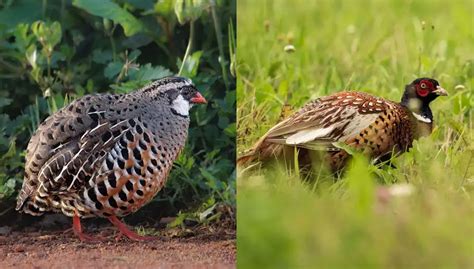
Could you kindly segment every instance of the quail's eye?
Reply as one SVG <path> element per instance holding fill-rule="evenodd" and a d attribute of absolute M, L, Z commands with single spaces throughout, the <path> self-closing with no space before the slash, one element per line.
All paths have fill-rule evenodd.
<path fill-rule="evenodd" d="M 185 97 L 191 97 L 192 94 L 190 89 L 188 88 L 186 88 L 182 90 L 181 94 Z"/>
<path fill-rule="evenodd" d="M 426 83 L 421 83 L 420 86 L 422 89 L 426 89 L 427 87 Z"/>

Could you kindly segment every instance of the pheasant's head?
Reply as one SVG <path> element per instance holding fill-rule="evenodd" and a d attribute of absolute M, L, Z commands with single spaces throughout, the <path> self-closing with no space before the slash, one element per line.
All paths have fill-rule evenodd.
<path fill-rule="evenodd" d="M 405 91 L 402 98 L 401 104 L 409 109 L 418 120 L 430 123 L 432 122 L 432 113 L 429 107 L 430 102 L 434 100 L 439 96 L 447 96 L 448 92 L 443 88 L 440 85 L 435 79 L 427 78 L 418 78 L 411 83 L 405 87 Z"/>
<path fill-rule="evenodd" d="M 161 100 L 165 104 L 170 106 L 173 113 L 182 116 L 188 116 L 190 108 L 195 104 L 203 104 L 207 103 L 206 99 L 201 95 L 190 79 L 181 77 L 168 77 L 156 81 L 142 89 L 143 93 L 148 94 L 152 98 L 156 99 L 157 98 Z"/>

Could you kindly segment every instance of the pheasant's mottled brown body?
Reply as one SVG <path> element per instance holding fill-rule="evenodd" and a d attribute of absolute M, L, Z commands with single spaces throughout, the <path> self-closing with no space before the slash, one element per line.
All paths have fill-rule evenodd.
<path fill-rule="evenodd" d="M 382 159 L 393 153 L 399 153 L 408 150 L 412 145 L 413 140 L 421 136 L 431 133 L 432 125 L 432 113 L 427 104 L 439 95 L 446 95 L 446 91 L 440 87 L 435 80 L 425 79 L 418 79 L 407 87 L 401 103 L 397 103 L 360 92 L 341 92 L 309 102 L 301 109 L 269 130 L 248 153 L 239 158 L 238 163 L 242 164 L 256 159 L 263 160 L 273 156 L 278 157 L 289 147 L 296 147 L 306 150 L 323 150 L 328 152 L 328 162 L 333 171 L 338 171 L 344 167 L 349 156 L 347 152 L 339 148 L 337 143 L 343 143 L 366 154 L 374 159 Z M 430 91 L 423 96 L 428 86 Z"/>
<path fill-rule="evenodd" d="M 27 149 L 24 184 L 18 199 L 17 209 L 35 215 L 40 215 L 47 211 L 60 211 L 69 216 L 80 216 L 84 217 L 97 216 L 123 216 L 135 211 L 152 199 L 165 183 L 173 163 L 185 144 L 189 123 L 188 111 L 192 104 L 205 102 L 189 80 L 181 78 L 165 78 L 129 94 L 110 94 L 85 96 L 60 110 L 45 120 L 39 127 L 31 139 Z"/>

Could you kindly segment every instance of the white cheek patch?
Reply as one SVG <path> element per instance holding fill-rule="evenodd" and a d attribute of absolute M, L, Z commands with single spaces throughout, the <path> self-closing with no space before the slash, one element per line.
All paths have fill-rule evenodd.
<path fill-rule="evenodd" d="M 431 123 L 432 121 L 428 118 L 424 117 L 421 115 L 414 112 L 412 112 L 412 113 L 417 120 L 423 122 L 427 123 Z"/>
<path fill-rule="evenodd" d="M 189 115 L 189 111 L 191 107 L 189 101 L 185 100 L 182 95 L 178 95 L 178 97 L 174 100 L 172 104 L 172 108 L 179 114 L 183 116 L 187 116 Z"/>

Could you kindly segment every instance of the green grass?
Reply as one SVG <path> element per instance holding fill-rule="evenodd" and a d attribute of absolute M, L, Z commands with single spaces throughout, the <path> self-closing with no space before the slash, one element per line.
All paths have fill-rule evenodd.
<path fill-rule="evenodd" d="M 283 104 L 287 103 L 297 108 L 311 99 L 346 89 L 356 89 L 398 101 L 406 84 L 418 77 L 426 76 L 436 78 L 450 94 L 431 103 L 436 126 L 432 135 L 416 142 L 412 150 L 394 159 L 396 168 L 384 167 L 379 170 L 361 157 L 356 158 L 344 178 L 336 183 L 328 177 L 318 177 L 311 183 L 306 183 L 297 176 L 297 172 L 278 166 L 239 169 L 237 206 L 238 235 L 238 268 L 474 268 L 474 166 L 474 112 L 474 23 L 472 16 L 474 6 L 471 1 L 387 1 L 258 1 L 240 0 L 238 4 L 238 26 L 237 147 L 239 152 L 247 149 L 273 125 L 278 121 Z M 409 193 L 397 194 L 396 189 L 408 187 Z M 285 52 L 286 45 L 294 45 L 295 52 Z"/>

